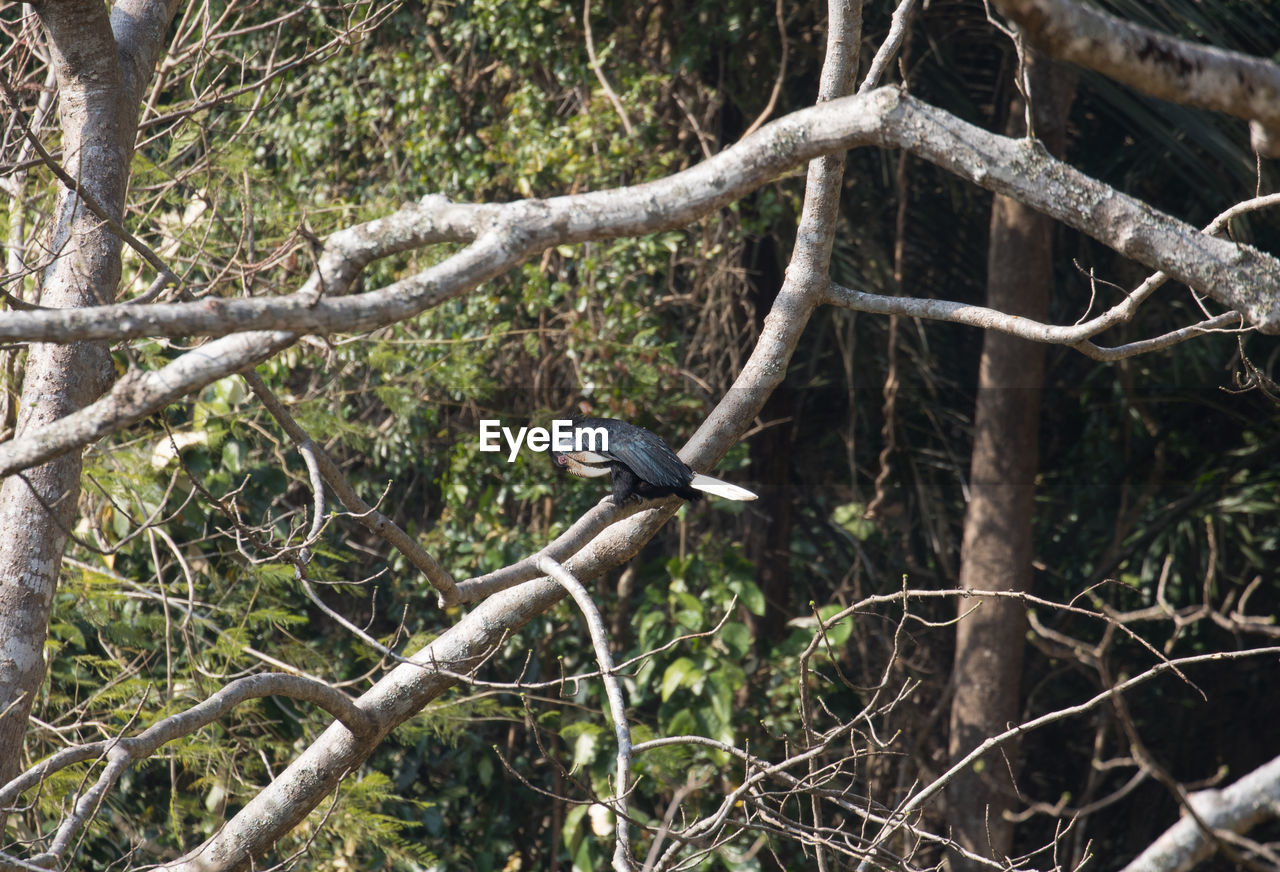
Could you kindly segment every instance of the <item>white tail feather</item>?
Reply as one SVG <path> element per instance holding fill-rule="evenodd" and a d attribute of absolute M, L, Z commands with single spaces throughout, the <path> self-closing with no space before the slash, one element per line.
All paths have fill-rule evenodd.
<path fill-rule="evenodd" d="M 694 474 L 691 485 L 695 489 L 726 499 L 740 501 L 748 501 L 757 499 L 757 494 L 736 485 L 702 474 Z"/>

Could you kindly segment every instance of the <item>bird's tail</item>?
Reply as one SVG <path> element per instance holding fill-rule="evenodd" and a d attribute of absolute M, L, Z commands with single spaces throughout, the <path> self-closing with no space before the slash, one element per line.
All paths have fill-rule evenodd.
<path fill-rule="evenodd" d="M 694 474 L 690 486 L 697 490 L 705 492 L 722 498 L 739 501 L 748 501 L 757 499 L 757 494 L 736 485 L 702 474 Z"/>

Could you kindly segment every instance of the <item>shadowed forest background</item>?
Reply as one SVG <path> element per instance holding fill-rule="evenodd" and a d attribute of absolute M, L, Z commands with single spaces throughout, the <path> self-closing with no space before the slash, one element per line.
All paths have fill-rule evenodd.
<path fill-rule="evenodd" d="M 780 387 L 714 473 L 760 493 L 754 504 L 708 500 L 681 510 L 624 568 L 588 581 L 619 664 L 653 651 L 623 671 L 634 741 L 696 734 L 770 760 L 790 754 L 824 718 L 850 718 L 886 687 L 878 714 L 827 755 L 825 789 L 891 806 L 950 767 L 965 687 L 1002 682 L 1015 706 L 1004 727 L 1082 702 L 1167 658 L 1277 645 L 1280 478 L 1275 337 L 1223 331 L 1113 363 L 1016 339 L 1006 358 L 1042 379 L 996 387 L 1031 429 L 990 430 L 1000 455 L 1029 457 L 1026 578 L 1037 601 L 894 595 L 963 587 L 966 508 L 977 486 L 972 465 L 982 329 L 823 306 L 812 316 Z M 181 276 L 180 299 L 291 293 L 313 269 L 328 234 L 433 194 L 472 204 L 555 196 L 658 179 L 724 150 L 760 121 L 811 105 L 818 90 L 828 16 L 823 5 L 738 2 L 564 4 L 553 0 L 213 6 L 176 17 L 198 48 L 162 61 L 140 128 L 125 222 Z M 373 332 L 305 337 L 256 369 L 357 490 L 460 579 L 498 569 L 538 550 L 607 495 L 605 483 L 558 477 L 545 456 L 480 453 L 480 419 L 521 426 L 584 414 L 632 420 L 681 447 L 741 372 L 785 275 L 805 188 L 802 166 L 683 230 L 553 247 L 470 294 Z M 85 449 L 79 499 L 48 626 L 47 669 L 21 753 L 0 783 L 71 744 L 131 733 L 256 670 L 295 670 L 358 694 L 390 663 L 332 613 L 406 656 L 459 620 L 409 562 L 333 504 L 299 584 L 299 552 L 275 547 L 305 535 L 315 498 L 305 463 L 243 380 L 230 375 Z M 568 600 L 510 633 L 476 673 L 398 729 L 268 859 L 305 869 L 585 870 L 608 867 L 613 824 L 593 829 L 592 804 L 611 795 L 614 733 L 597 679 L 558 681 L 599 669 L 579 610 Z M 1014 858 L 1055 844 L 1016 868 L 1120 869 L 1179 818 L 1178 790 L 1227 785 L 1280 754 L 1280 669 L 1274 655 L 1186 666 L 987 755 L 975 775 L 1001 796 Z M 1065 325 L 1115 303 L 1150 271 L 1060 223 L 992 230 L 993 195 L 897 148 L 849 151 L 831 262 L 832 281 L 874 293 L 985 304 L 994 275 L 1045 257 L 1041 320 Z M 1245 121 L 1144 97 L 1095 73 L 1038 60 L 1054 99 L 1036 133 L 1068 164 L 1199 228 L 1239 201 L 1276 190 L 1275 162 L 1254 155 Z M 169 861 L 216 832 L 333 719 L 295 700 L 275 695 L 246 705 L 128 769 L 83 833 L 71 867 L 126 870 Z M 987 131 L 1022 135 L 1017 52 L 977 1 L 939 0 L 916 8 L 889 82 Z M 722 747 L 688 744 L 647 750 L 633 765 L 637 858 L 664 832 L 709 812 L 744 781 L 742 764 Z M 53 211 L 57 188 L 14 124 L 5 121 L 5 292 L 13 309 L 34 302 L 42 253 L 26 241 Z M 1269 58 L 1280 41 L 1280 11 L 1265 3 L 1112 0 L 1111 12 L 1191 40 Z M 696 854 L 701 869 L 855 869 L 764 820 Z M 24 6 L 0 7 L 4 71 L 17 107 L 50 148 L 58 144 L 43 61 Z M 48 835 L 94 772 L 92 759 L 52 775 L 6 816 L 0 850 L 16 855 Z M 1019 672 L 956 669 L 956 616 L 976 607 L 1024 644 Z M 1199 322 L 1201 298 L 1173 282 L 1106 339 L 1115 346 Z M 1202 867 L 1273 868 L 1280 827 L 1273 819 Z M 452 242 L 370 262 L 356 288 L 382 285 L 458 250 Z M 193 343 L 160 337 L 113 343 L 114 368 L 164 365 Z M 1280 252 L 1280 220 L 1265 209 L 1233 218 L 1229 238 Z M 0 351 L 7 390 L 2 425 L 13 434 L 26 350 L 15 344 Z M 893 7 L 874 1 L 863 10 L 862 69 L 885 36 Z M 914 820 L 941 834 L 974 794 L 950 791 Z M 913 870 L 943 863 L 943 847 L 902 837 L 888 847 Z M 151 279 L 141 258 L 126 246 L 119 299 L 143 293 Z M 815 636 L 818 619 L 876 595 L 880 601 Z M 809 815 L 807 795 L 778 799 L 779 814 Z M 990 529 L 982 541 L 1007 553 L 1018 545 Z"/>

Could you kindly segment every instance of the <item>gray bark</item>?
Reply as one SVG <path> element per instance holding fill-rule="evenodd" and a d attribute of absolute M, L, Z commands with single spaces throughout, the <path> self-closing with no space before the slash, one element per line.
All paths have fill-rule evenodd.
<path fill-rule="evenodd" d="M 1280 818 L 1280 756 L 1247 774 L 1226 788 L 1200 791 L 1190 795 L 1190 804 L 1205 824 L 1213 829 L 1243 834 L 1264 820 Z M 1214 853 L 1217 844 L 1192 817 L 1186 814 L 1124 868 L 1123 872 L 1189 872 L 1194 866 Z"/>
<path fill-rule="evenodd" d="M 158 55 L 160 38 L 177 4 L 129 0 L 117 3 L 109 20 L 104 6 L 95 0 L 51 0 L 34 5 L 47 36 L 59 91 L 59 118 L 63 136 L 64 168 L 117 222 L 121 222 L 141 90 Z M 81 466 L 79 453 L 72 452 L 4 480 L 0 492 L 0 604 L 0 782 L 6 782 L 17 772 L 30 707 L 44 674 L 43 648 L 64 545 L 76 512 Z M 120 276 L 120 242 L 72 191 L 63 189 L 56 208 L 49 245 L 56 256 L 43 275 L 39 305 L 63 309 L 90 307 L 113 301 Z M 29 349 L 16 434 L 34 431 L 93 402 L 110 383 L 112 368 L 106 344 L 96 341 L 34 345 Z"/>
<path fill-rule="evenodd" d="M 1280 333 L 1280 261 L 1248 245 L 1212 237 L 1049 156 L 1038 143 L 993 134 L 890 87 L 818 104 L 784 117 L 710 159 L 664 179 L 625 188 L 500 205 L 452 204 L 437 196 L 330 236 L 320 270 L 297 293 L 275 297 L 138 305 L 116 304 L 100 312 L 36 310 L 0 313 L 0 339 L 38 341 L 169 336 L 219 336 L 246 330 L 285 330 L 301 333 L 353 332 L 386 326 L 458 297 L 549 246 L 647 233 L 687 226 L 807 160 L 861 146 L 899 147 L 979 186 L 1007 196 L 1088 235 L 1132 259 L 1204 293 L 1266 333 Z M 356 275 L 374 259 L 443 241 L 472 242 L 458 254 L 420 273 L 366 293 L 350 294 Z"/>
<path fill-rule="evenodd" d="M 1121 19 L 1088 5 L 1067 0 L 994 0 L 996 8 L 1018 25 L 1031 42 L 1049 55 L 1094 70 L 1145 93 L 1172 102 L 1222 112 L 1252 121 L 1253 146 L 1263 154 L 1274 157 L 1280 149 L 1280 68 L 1269 60 L 1211 46 L 1195 44 Z"/>

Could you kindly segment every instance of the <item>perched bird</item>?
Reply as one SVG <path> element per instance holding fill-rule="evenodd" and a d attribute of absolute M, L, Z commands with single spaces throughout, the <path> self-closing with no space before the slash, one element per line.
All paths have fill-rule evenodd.
<path fill-rule="evenodd" d="M 580 437 L 586 433 L 604 437 L 593 442 L 584 438 L 575 438 L 574 447 L 582 450 L 566 451 L 552 450 L 551 457 L 555 466 L 579 477 L 596 477 L 612 474 L 613 502 L 619 506 L 631 499 L 655 499 L 674 494 L 692 502 L 701 499 L 703 492 L 732 500 L 745 501 L 757 499 L 757 495 L 743 488 L 709 476 L 693 472 L 662 439 L 647 429 L 620 420 L 603 418 L 588 418 L 574 421 L 574 437 Z"/>

